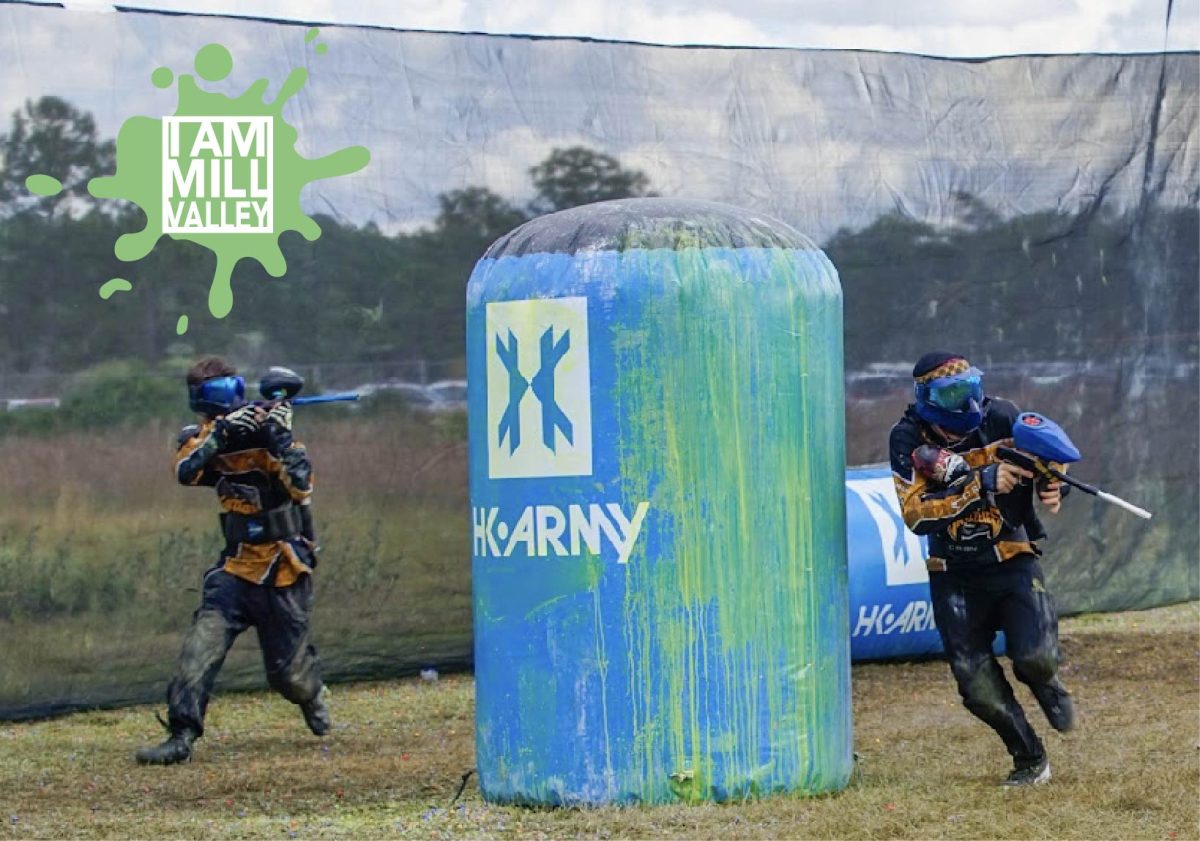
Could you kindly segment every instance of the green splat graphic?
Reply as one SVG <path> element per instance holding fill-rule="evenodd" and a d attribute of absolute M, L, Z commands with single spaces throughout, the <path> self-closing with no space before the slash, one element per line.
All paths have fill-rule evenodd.
<path fill-rule="evenodd" d="M 102 299 L 107 300 L 115 293 L 119 291 L 130 291 L 133 287 L 129 280 L 121 278 L 113 278 L 106 282 L 100 287 L 99 294 Z"/>
<path fill-rule="evenodd" d="M 151 74 L 151 81 L 154 86 L 163 89 L 168 87 L 174 82 L 174 73 L 169 68 L 163 67 L 159 67 Z"/>
<path fill-rule="evenodd" d="M 57 179 L 51 176 L 42 174 L 34 174 L 27 177 L 25 184 L 26 188 L 32 193 L 38 195 L 48 197 L 56 195 L 62 191 L 63 187 L 61 182 Z"/>
<path fill-rule="evenodd" d="M 301 188 L 313 181 L 353 173 L 365 167 L 371 156 L 363 146 L 348 147 L 314 160 L 303 158 L 294 150 L 299 134 L 282 116 L 283 106 L 302 89 L 309 75 L 303 67 L 291 70 L 273 101 L 265 101 L 268 79 L 258 79 L 236 98 L 201 89 L 195 77 L 214 83 L 227 78 L 235 66 L 231 53 L 221 44 L 208 44 L 195 53 L 195 74 L 177 77 L 178 105 L 171 118 L 131 117 L 117 133 L 117 174 L 90 180 L 88 190 L 94 197 L 129 200 L 143 210 L 148 220 L 145 229 L 119 237 L 113 251 L 120 260 L 133 263 L 149 254 L 163 235 L 196 243 L 215 253 L 217 264 L 208 295 L 208 309 L 215 318 L 224 318 L 233 309 L 232 274 L 238 262 L 246 257 L 256 261 L 273 277 L 283 276 L 287 264 L 277 241 L 285 231 L 295 231 L 311 242 L 320 236 L 320 226 L 300 209 Z M 25 181 L 31 193 L 47 196 L 61 192 L 62 184 L 49 175 L 35 174 Z M 151 84 L 163 90 L 177 80 L 171 68 L 157 67 L 150 76 Z M 113 278 L 101 287 L 101 298 L 108 299 L 115 291 L 133 288 L 128 281 Z M 188 315 L 180 315 L 176 329 L 181 336 L 188 329 Z M 320 32 L 315 27 L 306 31 L 305 42 L 311 44 Z M 164 199 L 164 187 L 173 187 L 180 193 Z M 315 44 L 314 51 L 324 53 L 326 44 Z"/>
<path fill-rule="evenodd" d="M 194 63 L 198 75 L 209 81 L 220 81 L 227 77 L 232 70 L 233 64 L 232 56 L 226 48 L 218 44 L 208 44 L 197 53 Z"/>

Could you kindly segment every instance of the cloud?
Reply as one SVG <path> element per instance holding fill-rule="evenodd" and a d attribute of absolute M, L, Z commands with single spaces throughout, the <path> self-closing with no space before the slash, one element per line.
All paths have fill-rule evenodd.
<path fill-rule="evenodd" d="M 1166 0 L 1133 0 L 1126 9 L 1113 11 L 1106 16 L 1101 36 L 1105 50 L 1124 50 L 1123 44 L 1132 43 L 1143 45 L 1139 49 L 1156 50 L 1165 47 L 1169 50 L 1194 50 L 1200 48 L 1200 0 L 1178 0 L 1174 3 L 1169 26 L 1164 33 L 1166 21 Z"/>
<path fill-rule="evenodd" d="M 403 5 L 391 0 L 356 0 L 352 3 L 336 0 L 130 0 L 109 0 L 108 4 L 100 0 L 33 0 L 33 2 L 62 2 L 69 9 L 95 10 L 100 7 L 118 5 L 127 8 L 248 17 L 323 23 L 341 23 L 438 30 L 453 30 L 461 24 L 466 0 L 404 0 Z"/>
<path fill-rule="evenodd" d="M 1167 0 L 1005 0 L 1001 2 L 962 2 L 958 0 L 911 0 L 902 4 L 880 0 L 752 0 L 655 0 L 634 4 L 583 3 L 558 0 L 407 0 L 403 3 L 388 0 L 188 0 L 122 0 L 126 6 L 380 26 L 422 30 L 585 37 L 653 43 L 883 50 L 947 56 L 974 56 L 1043 53 L 1160 51 Z M 1200 8 L 1196 0 L 1176 0 L 1167 49 L 1200 49 Z M 67 4 L 94 7 L 99 0 L 64 0 Z"/>
<path fill-rule="evenodd" d="M 757 43 L 764 35 L 754 19 L 723 9 L 671 9 L 666 11 L 641 4 L 576 4 L 531 0 L 530 2 L 505 4 L 479 3 L 473 8 L 478 17 L 468 18 L 467 26 L 473 30 L 540 35 L 559 35 L 570 34 L 614 40 L 667 44 L 738 44 Z"/>

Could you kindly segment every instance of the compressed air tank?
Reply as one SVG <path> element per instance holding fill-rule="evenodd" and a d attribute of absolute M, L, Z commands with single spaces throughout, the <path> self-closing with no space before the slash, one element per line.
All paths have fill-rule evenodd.
<path fill-rule="evenodd" d="M 535 219 L 497 241 L 476 265 L 467 289 L 470 473 L 478 766 L 483 795 L 492 802 L 555 805 L 737 800 L 782 791 L 818 793 L 842 788 L 852 764 L 847 593 L 841 292 L 835 267 L 811 241 L 779 221 L 738 208 L 690 200 L 634 199 L 588 205 Z"/>

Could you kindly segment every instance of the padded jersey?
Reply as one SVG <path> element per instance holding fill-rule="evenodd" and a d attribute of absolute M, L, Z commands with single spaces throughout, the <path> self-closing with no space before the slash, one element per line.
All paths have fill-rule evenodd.
<path fill-rule="evenodd" d="M 902 418 L 893 426 L 889 438 L 889 454 L 894 483 L 905 523 L 915 534 L 928 535 L 931 569 L 937 568 L 937 558 L 953 570 L 985 566 L 1015 558 L 1041 554 L 1034 542 L 1045 537 L 1045 531 L 1034 509 L 1034 484 L 1026 481 L 1007 494 L 991 494 L 985 489 L 984 470 L 999 461 L 995 451 L 1001 446 L 1012 446 L 1012 428 L 1019 411 L 1014 404 L 1001 398 L 984 398 L 982 424 L 958 442 L 944 443 L 929 424 L 919 417 L 911 404 Z M 922 444 L 932 444 L 961 455 L 971 469 L 967 475 L 948 485 L 942 485 L 914 470 L 912 452 Z"/>

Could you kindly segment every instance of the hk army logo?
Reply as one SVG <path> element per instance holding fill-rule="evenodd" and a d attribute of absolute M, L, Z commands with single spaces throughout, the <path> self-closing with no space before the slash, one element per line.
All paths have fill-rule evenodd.
<path fill-rule="evenodd" d="M 587 299 L 583 297 L 489 303 L 486 309 L 489 478 L 518 478 L 590 475 L 592 471 L 590 385 L 588 350 Z"/>
<path fill-rule="evenodd" d="M 848 488 L 856 494 L 863 503 L 875 524 L 878 532 L 884 564 L 887 587 L 928 582 L 928 574 L 924 561 L 926 556 L 925 539 L 917 536 L 907 529 L 899 512 L 892 477 L 866 479 L 857 479 L 847 483 Z"/>

